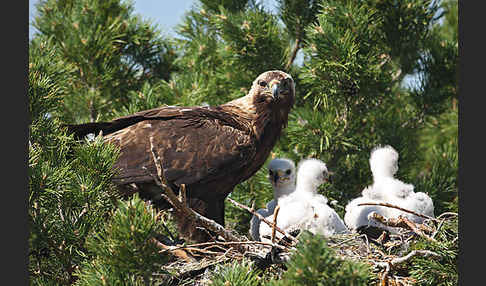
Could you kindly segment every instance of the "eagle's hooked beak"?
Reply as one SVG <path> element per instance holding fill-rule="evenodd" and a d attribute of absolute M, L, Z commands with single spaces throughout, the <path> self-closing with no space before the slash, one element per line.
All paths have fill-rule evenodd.
<path fill-rule="evenodd" d="M 272 86 L 272 97 L 275 99 L 280 99 L 282 94 L 284 95 L 289 93 L 291 84 L 290 81 L 292 80 L 289 78 L 285 78 L 279 82 L 275 82 Z"/>
<path fill-rule="evenodd" d="M 272 96 L 274 99 L 278 99 L 279 97 L 280 90 L 279 87 L 279 83 L 275 83 L 272 88 Z"/>

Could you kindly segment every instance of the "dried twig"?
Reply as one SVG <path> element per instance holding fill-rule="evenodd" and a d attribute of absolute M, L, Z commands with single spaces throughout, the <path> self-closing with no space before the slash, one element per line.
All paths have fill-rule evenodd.
<path fill-rule="evenodd" d="M 183 205 L 187 205 L 187 201 L 186 188 L 185 184 L 181 184 L 180 188 L 179 199 L 182 203 Z"/>
<path fill-rule="evenodd" d="M 275 234 L 276 229 L 275 229 L 277 225 L 277 218 L 280 208 L 280 207 L 278 204 L 274 210 L 273 217 L 272 235 L 271 240 L 272 244 L 276 243 L 275 242 Z"/>
<path fill-rule="evenodd" d="M 398 209 L 405 212 L 427 219 L 433 220 L 434 221 L 438 221 L 437 219 L 426 215 L 420 214 L 416 212 L 391 204 L 387 203 L 374 203 L 370 202 L 368 203 L 361 203 L 357 205 L 359 206 L 370 205 L 381 206 Z"/>
<path fill-rule="evenodd" d="M 199 252 L 203 254 L 202 256 L 204 256 L 209 254 L 210 255 L 222 255 L 222 253 L 221 252 L 211 251 L 206 249 L 200 248 L 196 248 L 186 247 L 185 250 L 190 251 L 193 255 L 197 255 L 196 253 L 197 252 Z M 199 256 L 201 256 L 202 255 L 198 255 Z"/>
<path fill-rule="evenodd" d="M 432 256 L 436 258 L 442 257 L 438 254 L 434 252 L 427 250 L 414 250 L 402 257 L 396 257 L 388 261 L 373 261 L 374 264 L 380 267 L 385 268 L 389 270 L 394 266 L 401 264 L 408 261 L 412 258 L 416 256 L 420 256 L 425 257 Z"/>
<path fill-rule="evenodd" d="M 155 149 L 153 141 L 153 137 L 151 136 L 149 139 L 150 143 L 151 149 L 150 148 L 153 158 L 156 167 L 157 173 L 157 175 L 161 180 L 164 184 L 166 183 L 164 179 L 162 167 L 160 160 L 160 156 L 157 156 L 157 152 Z"/>
<path fill-rule="evenodd" d="M 392 266 L 406 262 L 412 258 L 416 256 L 428 257 L 431 256 L 436 258 L 440 258 L 441 256 L 438 254 L 434 252 L 427 250 L 414 250 L 405 256 L 395 258 L 390 261 L 392 262 L 390 262 Z"/>
<path fill-rule="evenodd" d="M 452 212 L 445 212 L 441 214 L 436 218 L 439 219 L 445 216 L 458 216 L 458 213 Z"/>
<path fill-rule="evenodd" d="M 255 201 L 252 201 L 251 208 L 252 211 L 256 210 L 255 209 Z"/>
<path fill-rule="evenodd" d="M 387 219 L 385 218 L 381 215 L 375 212 L 371 212 L 373 213 L 370 213 L 369 218 L 371 218 L 387 226 L 394 227 L 400 227 L 409 229 L 428 240 L 435 241 L 435 240 L 424 233 L 417 224 L 414 223 L 405 217 L 400 216 L 396 219 L 392 218 Z M 427 230 L 431 232 L 431 231 L 432 230 L 428 229 Z M 426 226 L 422 226 L 423 229 Z"/>
<path fill-rule="evenodd" d="M 427 250 L 413 250 L 408 254 L 402 257 L 397 257 L 392 259 L 388 261 L 371 261 L 375 264 L 374 265 L 385 269 L 385 270 L 382 275 L 381 281 L 381 285 L 388 285 L 388 275 L 389 273 L 396 265 L 404 263 L 408 261 L 412 258 L 416 256 L 421 256 L 425 257 L 432 256 L 436 258 L 441 258 L 439 257 L 441 256 L 434 252 Z"/>
<path fill-rule="evenodd" d="M 170 249 L 165 249 L 160 251 L 160 253 L 166 253 L 164 252 L 180 249 L 194 249 L 199 247 L 203 247 L 208 248 L 208 246 L 217 246 L 222 245 L 220 246 L 239 245 L 245 244 L 256 245 L 254 244 L 262 245 L 273 246 L 271 243 L 256 241 L 235 241 L 225 242 L 213 241 L 215 242 L 210 242 L 200 243 L 188 245 L 175 246 Z M 275 247 L 280 248 L 278 249 L 286 250 L 286 248 L 282 246 L 278 245 L 275 245 Z"/>
<path fill-rule="evenodd" d="M 439 224 L 437 228 L 431 236 L 431 238 L 435 239 L 435 237 L 440 230 L 445 221 L 445 219 L 442 219 Z"/>
<path fill-rule="evenodd" d="M 268 225 L 272 227 L 275 225 L 275 224 L 269 221 L 260 214 L 255 211 L 247 206 L 235 201 L 228 197 L 227 199 L 232 203 L 235 205 L 248 211 L 254 215 L 260 220 L 264 222 Z M 277 226 L 275 226 L 275 230 L 279 232 L 292 241 L 296 243 L 298 242 L 298 240 Z"/>
<path fill-rule="evenodd" d="M 196 260 L 191 254 L 179 248 L 163 244 L 163 243 L 154 238 L 150 239 L 158 248 L 162 249 L 161 252 L 169 252 L 175 256 L 180 258 L 187 262 L 195 262 Z"/>

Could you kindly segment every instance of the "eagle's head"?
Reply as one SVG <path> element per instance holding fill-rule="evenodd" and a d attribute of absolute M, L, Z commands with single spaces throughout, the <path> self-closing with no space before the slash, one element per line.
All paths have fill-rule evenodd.
<path fill-rule="evenodd" d="M 284 72 L 277 70 L 262 72 L 253 82 L 250 90 L 247 95 L 231 101 L 221 107 L 237 116 L 243 125 L 247 125 L 254 133 L 258 137 L 267 131 L 273 134 L 274 139 L 278 138 L 283 127 L 287 126 L 289 113 L 295 102 L 295 85 L 291 76 Z M 271 142 L 272 148 L 275 142 Z"/>
<path fill-rule="evenodd" d="M 268 166 L 268 178 L 274 189 L 274 198 L 277 199 L 283 195 L 289 194 L 291 192 L 295 189 L 296 174 L 295 169 L 295 165 L 293 161 L 289 159 L 281 158 L 278 158 L 271 160 Z"/>
<path fill-rule="evenodd" d="M 254 80 L 249 94 L 252 99 L 254 105 L 258 106 L 262 105 L 270 108 L 275 115 L 287 117 L 288 113 L 292 107 L 295 101 L 295 85 L 291 76 L 284 72 L 277 70 L 268 71 L 261 74 Z"/>
<path fill-rule="evenodd" d="M 369 160 L 370 166 L 373 176 L 375 180 L 380 178 L 389 177 L 393 177 L 398 169 L 398 158 L 399 156 L 397 151 L 392 147 L 388 145 L 383 147 L 377 146 L 371 151 L 371 155 Z"/>

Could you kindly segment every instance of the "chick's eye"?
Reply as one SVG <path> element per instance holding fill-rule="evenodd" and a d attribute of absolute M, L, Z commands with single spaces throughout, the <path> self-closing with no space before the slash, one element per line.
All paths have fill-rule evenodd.
<path fill-rule="evenodd" d="M 290 170 L 286 170 L 286 174 L 289 175 L 291 174 L 291 170 L 289 169 Z"/>
<path fill-rule="evenodd" d="M 267 86 L 267 82 L 262 80 L 262 82 L 261 80 L 258 84 L 263 87 Z"/>

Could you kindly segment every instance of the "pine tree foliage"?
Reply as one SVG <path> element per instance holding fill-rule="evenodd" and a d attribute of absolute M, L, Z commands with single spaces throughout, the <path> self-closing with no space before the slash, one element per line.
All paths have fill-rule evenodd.
<path fill-rule="evenodd" d="M 425 115 L 438 115 L 450 109 L 451 101 L 457 100 L 458 52 L 457 33 L 457 6 L 452 6 L 450 1 L 445 3 L 443 9 L 449 9 L 456 8 L 445 15 L 455 14 L 456 18 L 445 17 L 445 24 L 440 26 L 435 26 L 431 29 L 430 34 L 425 43 L 425 51 L 420 55 L 416 69 L 420 79 L 418 86 L 414 88 L 412 93 L 414 101 L 425 117 Z M 449 30 L 455 30 L 454 34 Z M 450 28 L 455 26 L 455 29 Z"/>
<path fill-rule="evenodd" d="M 278 0 L 277 3 L 280 13 L 279 17 L 285 25 L 289 33 L 289 35 L 295 42 L 295 53 L 297 49 L 303 47 L 307 38 L 306 37 L 305 28 L 317 20 L 316 16 L 319 11 L 320 5 L 320 1 L 310 0 L 300 0 L 296 1 L 282 0 Z"/>
<path fill-rule="evenodd" d="M 41 285 L 50 284 L 72 284 L 74 271 L 90 254 L 85 245 L 85 238 L 93 232 L 99 231 L 109 212 L 114 206 L 117 196 L 111 183 L 112 167 L 117 157 L 117 151 L 112 147 L 103 145 L 100 139 L 81 145 L 65 134 L 58 119 L 51 115 L 60 104 L 62 90 L 53 79 L 62 78 L 68 69 L 56 65 L 54 74 L 49 72 L 52 67 L 46 66 L 45 58 L 33 56 L 29 66 L 29 111 L 31 118 L 29 141 L 29 206 L 28 211 L 30 235 L 29 240 L 29 269 L 32 275 L 32 283 Z M 50 44 L 44 42 L 38 45 L 45 48 Z M 45 55 L 53 54 L 52 50 L 46 50 Z"/>
<path fill-rule="evenodd" d="M 367 160 L 371 149 L 378 144 L 389 144 L 400 150 L 401 172 L 406 170 L 408 162 L 415 161 L 415 151 L 408 148 L 416 145 L 417 135 L 416 112 L 409 95 L 400 85 L 403 71 L 400 64 L 406 56 L 403 49 L 403 45 L 395 45 L 397 41 L 406 42 L 406 39 L 389 39 L 388 35 L 408 35 L 410 29 L 417 33 L 416 27 L 394 25 L 395 32 L 389 32 L 391 21 L 402 21 L 416 14 L 417 20 L 431 25 L 434 20 L 431 16 L 437 9 L 436 3 L 409 4 L 398 4 L 399 8 L 381 2 L 367 1 L 362 2 L 348 1 L 324 1 L 316 22 L 307 27 L 307 46 L 303 49 L 305 60 L 299 76 L 302 80 L 302 101 L 294 111 L 287 130 L 288 140 L 284 148 L 295 152 L 294 159 L 312 156 L 320 158 L 327 162 L 329 167 L 338 174 L 330 192 L 335 199 L 344 204 L 351 198 L 356 196 L 370 182 L 371 176 Z M 426 33 L 423 28 L 420 40 Z"/>
<path fill-rule="evenodd" d="M 356 262 L 342 259 L 336 256 L 331 248 L 326 245 L 326 240 L 317 235 L 313 235 L 308 232 L 302 234 L 296 251 L 288 264 L 288 270 L 284 273 L 280 279 L 272 280 L 269 285 L 280 285 L 278 286 L 288 285 L 351 285 L 355 286 L 360 285 L 369 285 L 373 278 L 368 265 L 361 262 Z"/>
<path fill-rule="evenodd" d="M 430 242 L 422 240 L 414 244 L 411 248 L 418 249 L 424 249 L 432 251 L 440 255 L 440 259 L 429 259 L 422 257 L 414 258 L 410 263 L 410 269 L 411 277 L 416 279 L 416 285 L 458 285 L 458 268 L 457 268 L 459 248 L 458 225 L 458 219 L 456 217 L 450 220 L 445 220 L 444 223 L 436 236 L 437 242 Z"/>
<path fill-rule="evenodd" d="M 210 11 L 214 12 L 218 12 L 220 8 L 226 9 L 233 13 L 241 11 L 250 4 L 253 4 L 248 2 L 252 2 L 253 1 L 245 0 L 219 0 L 215 1 L 211 0 L 201 0 L 201 3 Z"/>
<path fill-rule="evenodd" d="M 257 286 L 261 285 L 259 276 L 259 271 L 252 269 L 251 263 L 245 260 L 241 262 L 233 262 L 215 267 L 214 274 L 211 278 L 211 281 L 209 285 L 216 286 L 226 286 L 230 285 L 247 286 Z"/>
<path fill-rule="evenodd" d="M 116 210 L 110 217 L 103 230 L 90 236 L 87 241 L 87 248 L 95 254 L 95 258 L 90 261 L 86 261 L 84 266 L 78 274 L 79 278 L 76 285 L 120 285 L 131 281 L 129 285 L 145 285 L 152 280 L 151 276 L 152 272 L 160 271 L 160 266 L 169 260 L 167 256 L 159 254 L 157 246 L 150 240 L 162 232 L 160 223 L 156 219 L 156 211 L 136 195 L 129 200 L 121 202 Z"/>
<path fill-rule="evenodd" d="M 434 211 L 437 215 L 446 212 L 458 212 L 458 196 L 457 192 L 458 188 L 458 180 L 457 182 L 458 167 L 457 140 L 454 145 L 444 144 L 433 147 L 430 151 L 433 155 L 433 159 L 430 163 L 428 172 L 418 178 L 415 183 L 416 188 L 429 194 L 434 202 Z"/>
<path fill-rule="evenodd" d="M 74 122 L 94 121 L 100 119 L 106 119 L 112 116 L 111 111 L 127 105 L 130 100 L 128 91 L 138 91 L 145 82 L 150 83 L 157 82 L 161 79 L 167 79 L 174 68 L 173 63 L 175 52 L 171 43 L 163 38 L 150 22 L 133 15 L 133 8 L 131 4 L 117 0 L 101 1 L 69 1 L 41 0 L 37 5 L 38 16 L 34 19 L 33 26 L 39 31 L 40 36 L 51 37 L 56 54 L 59 59 L 74 66 L 69 79 L 62 84 L 70 91 L 63 101 L 65 109 L 61 111 L 65 121 Z"/>
<path fill-rule="evenodd" d="M 290 115 L 288 124 L 272 153 L 272 157 L 287 157 L 297 162 L 304 158 L 312 157 L 322 159 L 334 173 L 332 182 L 321 186 L 319 192 L 338 203 L 332 205 L 342 217 L 346 204 L 372 182 L 369 160 L 370 151 L 377 145 L 391 144 L 400 153 L 398 177 L 433 197 L 436 215 L 458 210 L 457 172 L 458 168 L 458 33 L 457 0 L 352 1 L 348 0 L 276 0 L 273 11 L 257 0 L 196 0 L 177 26 L 175 38 L 167 36 L 150 22 L 135 14 L 132 2 L 117 0 L 40 0 L 33 24 L 39 31 L 29 43 L 29 110 L 31 119 L 29 129 L 29 269 L 33 285 L 81 284 L 85 285 L 156 284 L 153 275 L 166 260 L 146 241 L 162 231 L 151 210 L 137 198 L 121 202 L 110 180 L 118 151 L 98 139 L 88 142 L 76 142 L 61 129 L 61 124 L 105 120 L 164 105 L 217 105 L 246 94 L 254 77 L 266 70 L 280 69 L 290 73 L 296 82 L 296 103 Z M 359 263 L 338 259 L 323 240 L 308 236 L 282 276 L 295 283 L 314 282 L 323 285 L 352 285 L 343 281 L 355 281 L 353 285 L 367 285 L 371 276 L 368 269 Z M 430 249 L 442 255 L 443 260 L 437 262 L 417 257 L 412 260 L 410 274 L 422 285 L 454 285 L 457 280 L 457 241 L 452 240 L 458 229 L 447 221 L 438 235 L 438 243 L 422 242 L 415 245 L 416 249 Z M 237 186 L 230 197 L 249 206 L 254 203 L 256 209 L 263 207 L 273 196 L 265 165 L 253 177 Z M 224 267 L 215 279 L 217 285 L 231 283 L 264 284 L 268 277 L 258 280 L 253 272 L 244 277 L 250 266 L 236 263 Z M 251 214 L 228 203 L 225 212 L 226 227 L 247 236 Z M 165 224 L 173 231 L 173 223 L 165 213 Z M 287 280 L 274 280 L 272 284 L 285 284 Z"/>
<path fill-rule="evenodd" d="M 457 1 L 442 1 L 441 6 L 444 16 L 442 25 L 434 26 L 431 30 L 431 35 L 426 44 L 426 49 L 419 59 L 417 71 L 419 78 L 418 84 L 412 87 L 412 98 L 417 110 L 417 116 L 424 123 L 418 134 L 420 140 L 418 151 L 420 155 L 417 161 L 422 167 L 411 171 L 409 176 L 418 178 L 417 183 L 427 190 L 434 200 L 437 214 L 447 211 L 458 211 L 458 187 L 457 183 L 458 167 L 458 110 L 457 106 L 458 98 L 458 53 L 457 30 L 458 25 L 457 12 Z"/>

